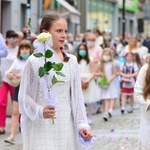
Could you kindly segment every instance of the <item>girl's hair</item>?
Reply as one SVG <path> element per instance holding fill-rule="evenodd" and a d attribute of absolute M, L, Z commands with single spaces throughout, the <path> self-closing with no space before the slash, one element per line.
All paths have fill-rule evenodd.
<path fill-rule="evenodd" d="M 110 57 L 111 59 L 110 60 L 112 63 L 112 73 L 116 72 L 114 71 L 113 58 L 111 53 L 111 49 L 109 48 L 105 48 L 102 53 L 100 60 L 100 72 L 104 73 L 105 76 L 105 72 L 104 65 L 105 61 L 103 59 L 104 54 L 107 52 L 109 52 Z"/>
<path fill-rule="evenodd" d="M 25 48 L 29 48 L 30 50 L 30 56 L 33 52 L 33 50 L 31 44 L 28 40 L 22 40 L 19 45 L 18 53 L 17 54 L 17 58 L 21 60 L 22 60 L 22 57 L 20 57 L 21 51 L 21 49 L 25 47 Z"/>
<path fill-rule="evenodd" d="M 52 27 L 53 23 L 61 18 L 63 18 L 56 14 L 47 14 L 49 15 L 45 15 L 41 22 L 40 29 L 40 33 L 44 32 L 43 31 L 43 30 L 47 30 L 47 31 Z M 66 62 L 70 61 L 69 60 L 69 58 L 64 51 L 61 51 L 63 55 L 65 63 Z M 61 50 L 64 48 L 60 47 L 60 51 Z"/>
<path fill-rule="evenodd" d="M 145 84 L 143 90 L 143 95 L 145 100 L 145 102 L 148 96 L 149 93 L 150 95 L 150 63 L 149 61 L 147 72 L 146 71 Z"/>
<path fill-rule="evenodd" d="M 138 67 L 141 68 L 142 67 L 142 63 L 138 53 L 134 53 L 134 57 L 135 59 L 134 60 Z"/>
<path fill-rule="evenodd" d="M 88 52 L 88 48 L 86 44 L 87 43 L 81 43 L 77 48 L 77 58 L 78 64 L 81 60 L 82 59 L 86 59 L 84 60 L 88 63 L 86 64 L 89 64 L 90 60 Z M 86 51 L 86 56 L 84 58 L 82 57 L 78 54 L 80 50 L 79 48 L 82 46 L 84 46 L 84 47 Z"/>

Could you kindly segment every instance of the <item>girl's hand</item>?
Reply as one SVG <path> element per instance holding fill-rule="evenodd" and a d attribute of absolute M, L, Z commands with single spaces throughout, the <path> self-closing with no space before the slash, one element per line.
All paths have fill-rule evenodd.
<path fill-rule="evenodd" d="M 7 75 L 8 79 L 11 80 L 15 77 L 14 76 L 11 72 L 8 72 Z"/>
<path fill-rule="evenodd" d="M 45 106 L 43 110 L 43 115 L 45 119 L 50 118 L 55 118 L 55 107 L 53 106 Z"/>
<path fill-rule="evenodd" d="M 121 75 L 121 72 L 117 72 L 116 75 Z"/>
<path fill-rule="evenodd" d="M 91 133 L 90 129 L 84 128 L 79 131 L 79 132 L 83 139 L 87 141 L 91 140 L 91 139 L 93 136 Z"/>
<path fill-rule="evenodd" d="M 19 80 L 22 76 L 22 74 L 20 73 L 16 75 L 16 78 L 19 78 Z"/>
<path fill-rule="evenodd" d="M 128 78 L 130 78 L 130 75 L 126 75 L 128 74 L 124 75 L 123 77 Z"/>

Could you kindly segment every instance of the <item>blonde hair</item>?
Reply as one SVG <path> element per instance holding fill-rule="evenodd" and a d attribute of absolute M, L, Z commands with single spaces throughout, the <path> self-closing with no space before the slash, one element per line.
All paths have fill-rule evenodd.
<path fill-rule="evenodd" d="M 136 38 L 135 37 L 131 37 L 133 38 L 130 38 L 128 46 L 129 51 L 132 52 L 132 48 L 133 50 L 134 48 L 137 49 L 138 47 L 138 43 Z M 135 47 L 131 47 L 130 42 L 133 40 L 135 40 Z"/>
<path fill-rule="evenodd" d="M 113 57 L 111 53 L 111 49 L 109 48 L 105 48 L 102 53 L 100 60 L 100 72 L 102 72 L 105 76 L 105 70 L 104 65 L 105 61 L 103 59 L 104 54 L 107 52 L 109 52 L 110 58 L 110 62 L 112 62 L 112 74 L 115 72 L 114 67 L 113 61 Z"/>

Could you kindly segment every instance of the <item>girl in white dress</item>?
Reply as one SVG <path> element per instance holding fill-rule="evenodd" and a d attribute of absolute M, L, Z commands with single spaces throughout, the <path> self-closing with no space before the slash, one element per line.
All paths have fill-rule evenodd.
<path fill-rule="evenodd" d="M 6 73 L 7 78 L 10 80 L 10 84 L 14 83 L 13 84 L 12 86 L 15 86 L 14 92 L 12 100 L 13 100 L 13 107 L 11 121 L 11 131 L 10 136 L 3 141 L 11 144 L 15 144 L 15 137 L 17 130 L 17 129 L 19 125 L 19 118 L 20 114 L 19 111 L 18 98 L 19 86 L 23 70 L 25 65 L 28 58 L 32 53 L 32 48 L 31 43 L 27 40 L 22 40 L 19 45 L 19 49 L 17 54 L 17 58 L 14 61 L 12 65 Z"/>
<path fill-rule="evenodd" d="M 40 28 L 40 32 L 49 32 L 52 36 L 53 44 L 51 48 L 48 43 L 42 47 L 41 51 L 44 55 L 44 50 L 45 46 L 49 47 L 53 53 L 53 56 L 48 60 L 63 63 L 64 65 L 61 71 L 66 77 L 56 76 L 59 80 L 62 80 L 66 83 L 56 84 L 49 92 L 49 86 L 51 86 L 51 73 L 41 78 L 39 77 L 38 72 L 40 65 L 44 66 L 44 57 L 38 58 L 33 55 L 31 55 L 26 64 L 21 82 L 19 94 L 19 108 L 21 115 L 21 128 L 23 140 L 23 150 L 58 150 L 62 149 L 67 150 L 82 150 L 81 145 L 78 139 L 79 134 L 84 140 L 89 141 L 92 137 L 89 125 L 88 125 L 81 87 L 81 83 L 77 61 L 74 55 L 66 55 L 64 52 L 59 50 L 64 46 L 64 42 L 66 38 L 67 30 L 67 25 L 66 20 L 55 14 L 50 14 L 45 16 L 42 20 Z M 49 103 L 47 101 L 47 95 L 53 95 L 54 99 L 53 98 L 49 99 Z M 56 99 L 57 99 L 57 103 L 53 106 L 49 104 Z M 53 118 L 56 118 L 53 125 L 52 120 Z"/>
<path fill-rule="evenodd" d="M 107 85 L 101 84 L 100 87 L 100 99 L 102 99 L 103 111 L 104 111 L 103 118 L 106 122 L 108 120 L 108 116 L 112 117 L 112 112 L 114 101 L 118 96 L 117 87 L 116 89 L 114 78 L 116 77 L 116 73 L 115 70 L 112 56 L 110 48 L 107 48 L 103 50 L 102 57 L 101 55 L 100 65 L 96 74 L 98 76 L 105 77 L 106 79 Z"/>
<path fill-rule="evenodd" d="M 94 80 L 95 72 L 96 70 L 94 66 L 95 66 L 92 61 L 91 62 L 89 57 L 87 45 L 84 43 L 82 43 L 78 46 L 77 51 L 77 57 L 79 65 L 80 71 L 80 75 L 82 83 L 82 90 L 84 98 L 84 102 L 86 103 L 87 107 L 88 117 L 88 121 L 90 125 L 92 122 L 92 103 L 97 101 L 98 99 L 96 88 L 96 84 Z M 84 87 L 85 85 L 85 89 Z"/>
<path fill-rule="evenodd" d="M 150 148 L 150 115 L 150 63 L 146 64 L 145 64 L 140 70 L 139 74 L 138 74 L 136 82 L 134 88 L 134 99 L 137 104 L 141 107 L 141 114 L 140 125 L 139 138 L 140 150 L 149 150 Z"/>

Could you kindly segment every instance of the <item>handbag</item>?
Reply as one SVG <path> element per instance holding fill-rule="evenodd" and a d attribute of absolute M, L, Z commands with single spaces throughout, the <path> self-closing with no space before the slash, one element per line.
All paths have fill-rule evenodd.
<path fill-rule="evenodd" d="M 9 78 L 9 84 L 14 87 L 16 87 L 20 84 L 21 78 L 14 78 L 10 80 Z M 14 76 L 22 72 L 19 70 L 14 69 L 12 70 L 11 71 Z"/>
<path fill-rule="evenodd" d="M 88 88 L 89 83 L 88 85 L 88 83 L 84 83 L 83 81 L 81 82 L 82 88 L 83 90 Z"/>
<path fill-rule="evenodd" d="M 87 89 L 89 84 L 84 82 L 85 81 L 88 79 L 85 77 L 81 77 L 81 82 L 82 88 L 83 90 Z"/>

